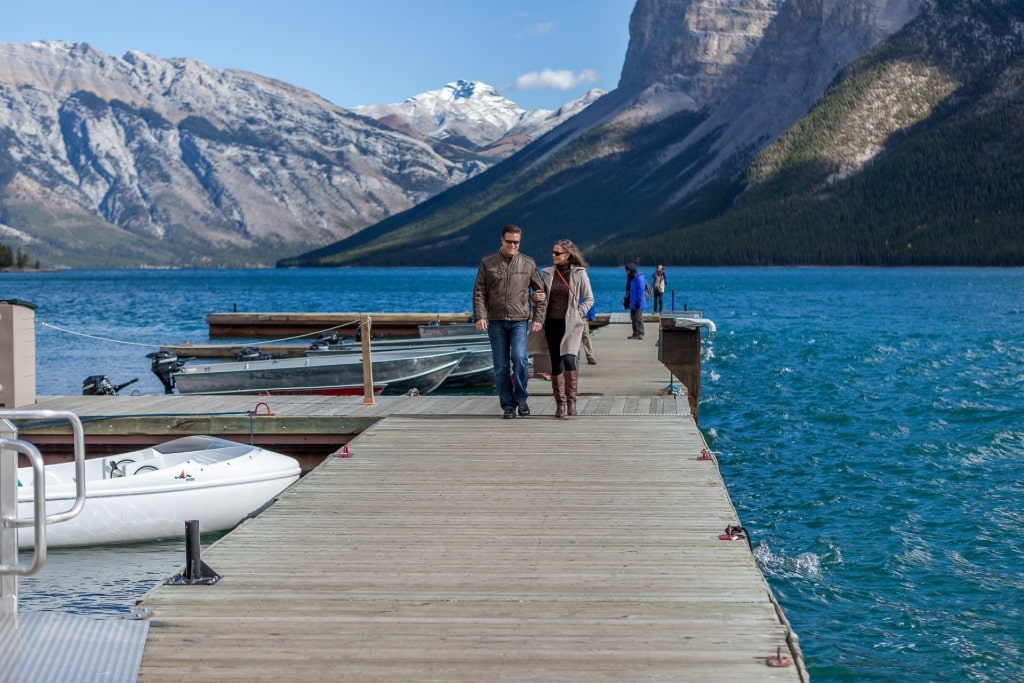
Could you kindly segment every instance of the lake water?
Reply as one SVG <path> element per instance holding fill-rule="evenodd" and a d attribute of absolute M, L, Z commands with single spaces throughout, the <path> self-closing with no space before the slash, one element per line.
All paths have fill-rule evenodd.
<path fill-rule="evenodd" d="M 813 681 L 1024 681 L 1024 489 L 1024 271 L 1017 269 L 666 269 L 677 307 L 701 311 L 717 324 L 718 334 L 705 340 L 700 420 L 762 569 L 799 637 Z M 79 394 L 85 376 L 105 373 L 115 385 L 139 376 L 131 391 L 163 393 L 144 355 L 163 344 L 208 343 L 206 313 L 230 311 L 469 311 L 473 269 L 375 269 L 224 271 L 76 271 L 34 274 L 0 274 L 0 299 L 20 298 L 36 304 L 38 394 Z M 22 581 L 22 608 L 126 612 L 146 590 L 181 569 L 184 544 L 171 543 L 82 551 L 54 551 L 42 574 Z M 591 271 L 600 312 L 619 311 L 623 269 L 598 268 Z"/>

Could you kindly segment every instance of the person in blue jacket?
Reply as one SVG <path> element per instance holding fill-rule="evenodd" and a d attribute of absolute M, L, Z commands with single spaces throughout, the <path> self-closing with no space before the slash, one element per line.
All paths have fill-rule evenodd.
<path fill-rule="evenodd" d="M 636 263 L 630 263 L 625 266 L 627 274 L 627 283 L 626 288 L 632 328 L 632 335 L 627 338 L 642 340 L 645 332 L 644 319 L 644 311 L 647 305 L 646 288 L 646 282 Z"/>

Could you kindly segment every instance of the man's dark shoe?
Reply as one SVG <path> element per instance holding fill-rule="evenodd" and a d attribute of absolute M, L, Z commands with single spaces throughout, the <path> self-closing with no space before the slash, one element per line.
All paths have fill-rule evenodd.
<path fill-rule="evenodd" d="M 589 365 L 597 365 L 597 363 L 596 358 L 590 357 L 592 358 L 588 358 L 588 361 L 587 361 Z"/>
<path fill-rule="evenodd" d="M 503 413 L 503 419 L 511 419 L 516 417 L 516 413 L 514 408 L 506 408 Z"/>
<path fill-rule="evenodd" d="M 518 405 L 518 415 L 523 417 L 530 416 L 531 413 L 528 404 L 524 403 Z"/>

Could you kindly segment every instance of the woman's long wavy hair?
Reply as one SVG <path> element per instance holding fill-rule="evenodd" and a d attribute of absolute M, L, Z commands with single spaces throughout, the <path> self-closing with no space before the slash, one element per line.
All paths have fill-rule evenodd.
<path fill-rule="evenodd" d="M 565 239 L 560 239 L 555 242 L 556 246 L 569 253 L 567 260 L 569 264 L 587 268 L 588 264 L 579 249 L 571 240 Z"/>

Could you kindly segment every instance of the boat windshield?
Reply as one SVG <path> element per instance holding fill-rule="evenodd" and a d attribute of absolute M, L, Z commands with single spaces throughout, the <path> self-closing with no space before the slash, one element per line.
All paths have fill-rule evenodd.
<path fill-rule="evenodd" d="M 228 448 L 236 448 L 242 444 L 215 437 L 203 435 L 191 435 L 154 446 L 153 450 L 159 453 L 166 454 L 200 451 Z"/>

